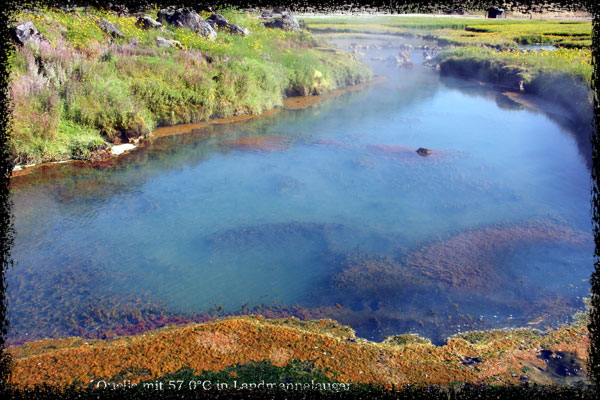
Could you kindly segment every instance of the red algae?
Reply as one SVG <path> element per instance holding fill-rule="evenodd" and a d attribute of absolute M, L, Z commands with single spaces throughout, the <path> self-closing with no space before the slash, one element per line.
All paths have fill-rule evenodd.
<path fill-rule="evenodd" d="M 581 245 L 592 240 L 591 235 L 547 222 L 532 222 L 516 225 L 495 225 L 460 233 L 443 240 L 428 244 L 408 255 L 407 264 L 427 277 L 454 287 L 476 289 L 480 290 L 495 288 L 502 280 L 499 275 L 498 266 L 495 260 L 497 254 L 508 251 L 513 246 L 518 244 L 545 241 L 564 242 L 576 245 Z"/>
<path fill-rule="evenodd" d="M 248 136 L 224 141 L 219 143 L 220 146 L 232 149 L 239 150 L 263 152 L 270 152 L 286 150 L 290 147 L 291 138 L 283 135 L 266 135 L 264 136 Z"/>
<path fill-rule="evenodd" d="M 348 148 L 352 146 L 348 143 L 338 141 L 329 139 L 320 139 L 322 140 L 318 140 L 311 142 L 312 144 L 322 146 L 329 146 L 331 147 Z"/>

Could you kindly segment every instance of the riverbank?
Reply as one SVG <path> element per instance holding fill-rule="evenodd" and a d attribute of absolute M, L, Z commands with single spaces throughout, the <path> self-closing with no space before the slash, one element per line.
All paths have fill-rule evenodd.
<path fill-rule="evenodd" d="M 371 74 L 367 67 L 342 52 L 328 51 L 306 31 L 269 28 L 262 24 L 270 20 L 231 9 L 218 10 L 230 26 L 242 27 L 238 31 L 217 27 L 210 35 L 166 22 L 163 26 L 144 26 L 138 14 L 121 14 L 88 8 L 66 11 L 47 9 L 36 11 L 23 11 L 16 15 L 14 25 L 30 21 L 39 34 L 22 45 L 17 44 L 11 59 L 12 77 L 10 92 L 14 106 L 10 150 L 14 163 L 19 166 L 68 160 L 86 160 L 108 158 L 111 144 L 136 143 L 151 136 L 153 130 L 160 126 L 195 123 L 246 115 L 255 115 L 282 105 L 285 97 L 323 94 L 346 86 L 369 81 Z M 143 14 L 155 23 L 160 11 L 155 9 Z M 201 11 L 198 15 L 205 24 L 214 13 Z M 105 22 L 111 24 L 119 33 L 107 29 Z"/>
<path fill-rule="evenodd" d="M 324 32 L 337 37 L 346 35 L 383 34 L 436 41 L 440 47 L 436 53 L 430 52 L 431 60 L 426 62 L 433 67 L 439 68 L 442 75 L 459 77 L 492 84 L 502 91 L 516 92 L 536 97 L 551 105 L 540 109 L 574 132 L 580 148 L 585 151 L 587 164 L 591 166 L 591 151 L 590 138 L 593 120 L 593 92 L 591 88 L 592 67 L 591 62 L 591 21 L 499 19 L 422 16 L 389 16 L 365 16 L 358 18 L 339 16 L 331 18 L 315 17 L 305 17 L 307 27 L 314 32 Z M 549 109 L 558 106 L 567 112 L 556 118 L 557 113 Z M 555 49 L 544 48 L 540 49 L 526 47 L 533 44 L 544 45 Z"/>
<path fill-rule="evenodd" d="M 47 339 L 7 348 L 13 359 L 11 383 L 19 387 L 30 387 L 37 385 L 93 387 L 123 383 L 126 379 L 129 383 L 184 380 L 186 384 L 192 381 L 254 383 L 271 378 L 277 383 L 312 381 L 381 386 L 388 389 L 415 386 L 507 385 L 538 384 L 570 385 L 586 382 L 587 349 L 589 345 L 586 316 L 582 314 L 570 325 L 544 332 L 528 329 L 470 332 L 454 335 L 442 346 L 435 346 L 428 340 L 412 334 L 395 336 L 378 343 L 355 337 L 353 330 L 332 320 L 267 319 L 251 316 L 227 318 L 213 322 L 165 328 L 139 335 L 108 340 L 94 340 L 79 338 Z"/>

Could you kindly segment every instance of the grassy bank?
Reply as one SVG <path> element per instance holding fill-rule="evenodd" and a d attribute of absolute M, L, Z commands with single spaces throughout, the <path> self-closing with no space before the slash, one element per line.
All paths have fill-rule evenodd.
<path fill-rule="evenodd" d="M 311 17 L 305 18 L 308 28 L 322 32 L 354 34 L 361 32 L 419 37 L 438 41 L 444 48 L 432 62 L 439 64 L 443 74 L 475 79 L 496 84 L 506 89 L 517 91 L 522 89 L 527 93 L 536 94 L 565 108 L 571 113 L 573 127 L 585 126 L 583 135 L 587 135 L 592 116 L 591 78 L 592 74 L 591 51 L 591 22 L 581 21 L 497 19 L 442 17 L 373 16 L 360 18 L 344 17 L 327 18 Z M 557 46 L 556 50 L 519 49 L 518 44 L 540 44 Z"/>
<path fill-rule="evenodd" d="M 526 329 L 462 333 L 449 338 L 444 346 L 434 346 L 429 340 L 413 335 L 399 335 L 378 343 L 355 337 L 353 330 L 330 320 L 265 319 L 261 317 L 234 317 L 214 322 L 167 328 L 108 341 L 77 338 L 47 339 L 7 349 L 15 357 L 10 382 L 19 387 L 47 384 L 53 386 L 73 385 L 93 387 L 100 381 L 119 383 L 126 379 L 133 383 L 163 380 L 165 385 L 170 380 L 199 381 L 208 380 L 231 383 L 235 379 L 238 383 L 274 382 L 338 382 L 400 388 L 410 385 L 423 386 L 435 385 L 452 386 L 467 384 L 481 385 L 532 384 L 574 384 L 585 380 L 585 366 L 589 341 L 586 325 L 589 321 L 583 313 L 573 324 L 545 332 Z M 38 367 L 51 364 L 51 369 Z"/>
<path fill-rule="evenodd" d="M 591 44 L 591 22 L 581 21 L 556 21 L 534 20 L 498 19 L 452 17 L 409 17 L 405 16 L 327 17 L 304 17 L 308 29 L 331 32 L 365 32 L 404 35 L 430 36 L 440 40 L 445 44 L 460 45 L 482 45 L 498 48 L 516 48 L 518 44 L 544 43 L 569 48 L 589 48 Z"/>
<path fill-rule="evenodd" d="M 370 71 L 351 57 L 321 51 L 318 42 L 307 32 L 297 33 L 265 28 L 258 17 L 230 9 L 219 10 L 228 21 L 249 28 L 252 33 L 246 37 L 219 30 L 217 40 L 211 41 L 187 29 L 166 26 L 163 31 L 157 29 L 145 30 L 137 28 L 135 16 L 120 16 L 100 10 L 89 9 L 66 13 L 53 8 L 36 11 L 24 11 L 14 16 L 15 22 L 31 21 L 49 43 L 28 42 L 22 47 L 17 46 L 11 58 L 12 76 L 10 92 L 14 106 L 10 150 L 17 165 L 71 159 L 88 159 L 94 150 L 106 147 L 108 142 L 119 142 L 148 136 L 156 126 L 198 122 L 213 118 L 223 118 L 246 114 L 257 114 L 280 105 L 286 96 L 318 94 L 370 79 Z M 95 24 L 101 18 L 111 22 L 124 34 L 124 38 L 112 38 Z M 156 36 L 179 41 L 181 45 L 173 48 L 157 48 Z M 158 10 L 150 10 L 148 14 L 155 19 Z"/>

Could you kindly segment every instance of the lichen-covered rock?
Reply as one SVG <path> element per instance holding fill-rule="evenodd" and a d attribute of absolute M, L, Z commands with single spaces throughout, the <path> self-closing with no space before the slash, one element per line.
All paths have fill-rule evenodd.
<path fill-rule="evenodd" d="M 188 28 L 211 40 L 216 38 L 217 34 L 213 26 L 202 18 L 196 11 L 188 8 L 178 8 L 180 9 L 167 8 L 159 11 L 158 16 L 158 21 L 164 24 L 166 22 L 175 27 Z"/>
<path fill-rule="evenodd" d="M 163 26 L 162 25 L 161 23 L 153 19 L 149 16 L 148 15 L 144 15 L 140 17 L 139 17 L 135 25 L 142 29 L 158 29 Z"/>
<path fill-rule="evenodd" d="M 103 19 L 99 19 L 101 20 L 96 21 L 96 25 L 105 32 L 109 34 L 114 38 L 123 38 L 124 34 L 119 30 L 111 23 L 110 22 Z"/>
<path fill-rule="evenodd" d="M 155 39 L 157 47 L 162 48 L 181 48 L 183 47 L 181 43 L 177 40 L 167 39 L 159 36 Z"/>
<path fill-rule="evenodd" d="M 22 23 L 11 29 L 11 33 L 13 38 L 18 44 L 23 45 L 28 41 L 31 40 L 39 42 L 48 42 L 37 30 L 31 21 L 27 21 Z"/>
<path fill-rule="evenodd" d="M 289 31 L 300 32 L 300 27 L 298 22 L 291 12 L 282 12 L 282 18 L 276 18 L 270 21 L 264 23 L 264 26 L 268 28 L 275 28 L 284 30 Z"/>

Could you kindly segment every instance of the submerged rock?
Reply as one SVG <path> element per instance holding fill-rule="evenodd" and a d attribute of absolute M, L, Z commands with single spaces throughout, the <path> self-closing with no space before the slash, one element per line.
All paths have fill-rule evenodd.
<path fill-rule="evenodd" d="M 11 34 L 14 41 L 23 46 L 26 42 L 31 40 L 37 42 L 48 42 L 37 30 L 31 21 L 27 21 L 20 24 L 15 27 L 11 28 Z"/>
<path fill-rule="evenodd" d="M 119 30 L 111 23 L 110 22 L 103 19 L 99 19 L 101 20 L 96 21 L 96 24 L 100 29 L 109 34 L 114 38 L 123 38 L 124 34 Z"/>

